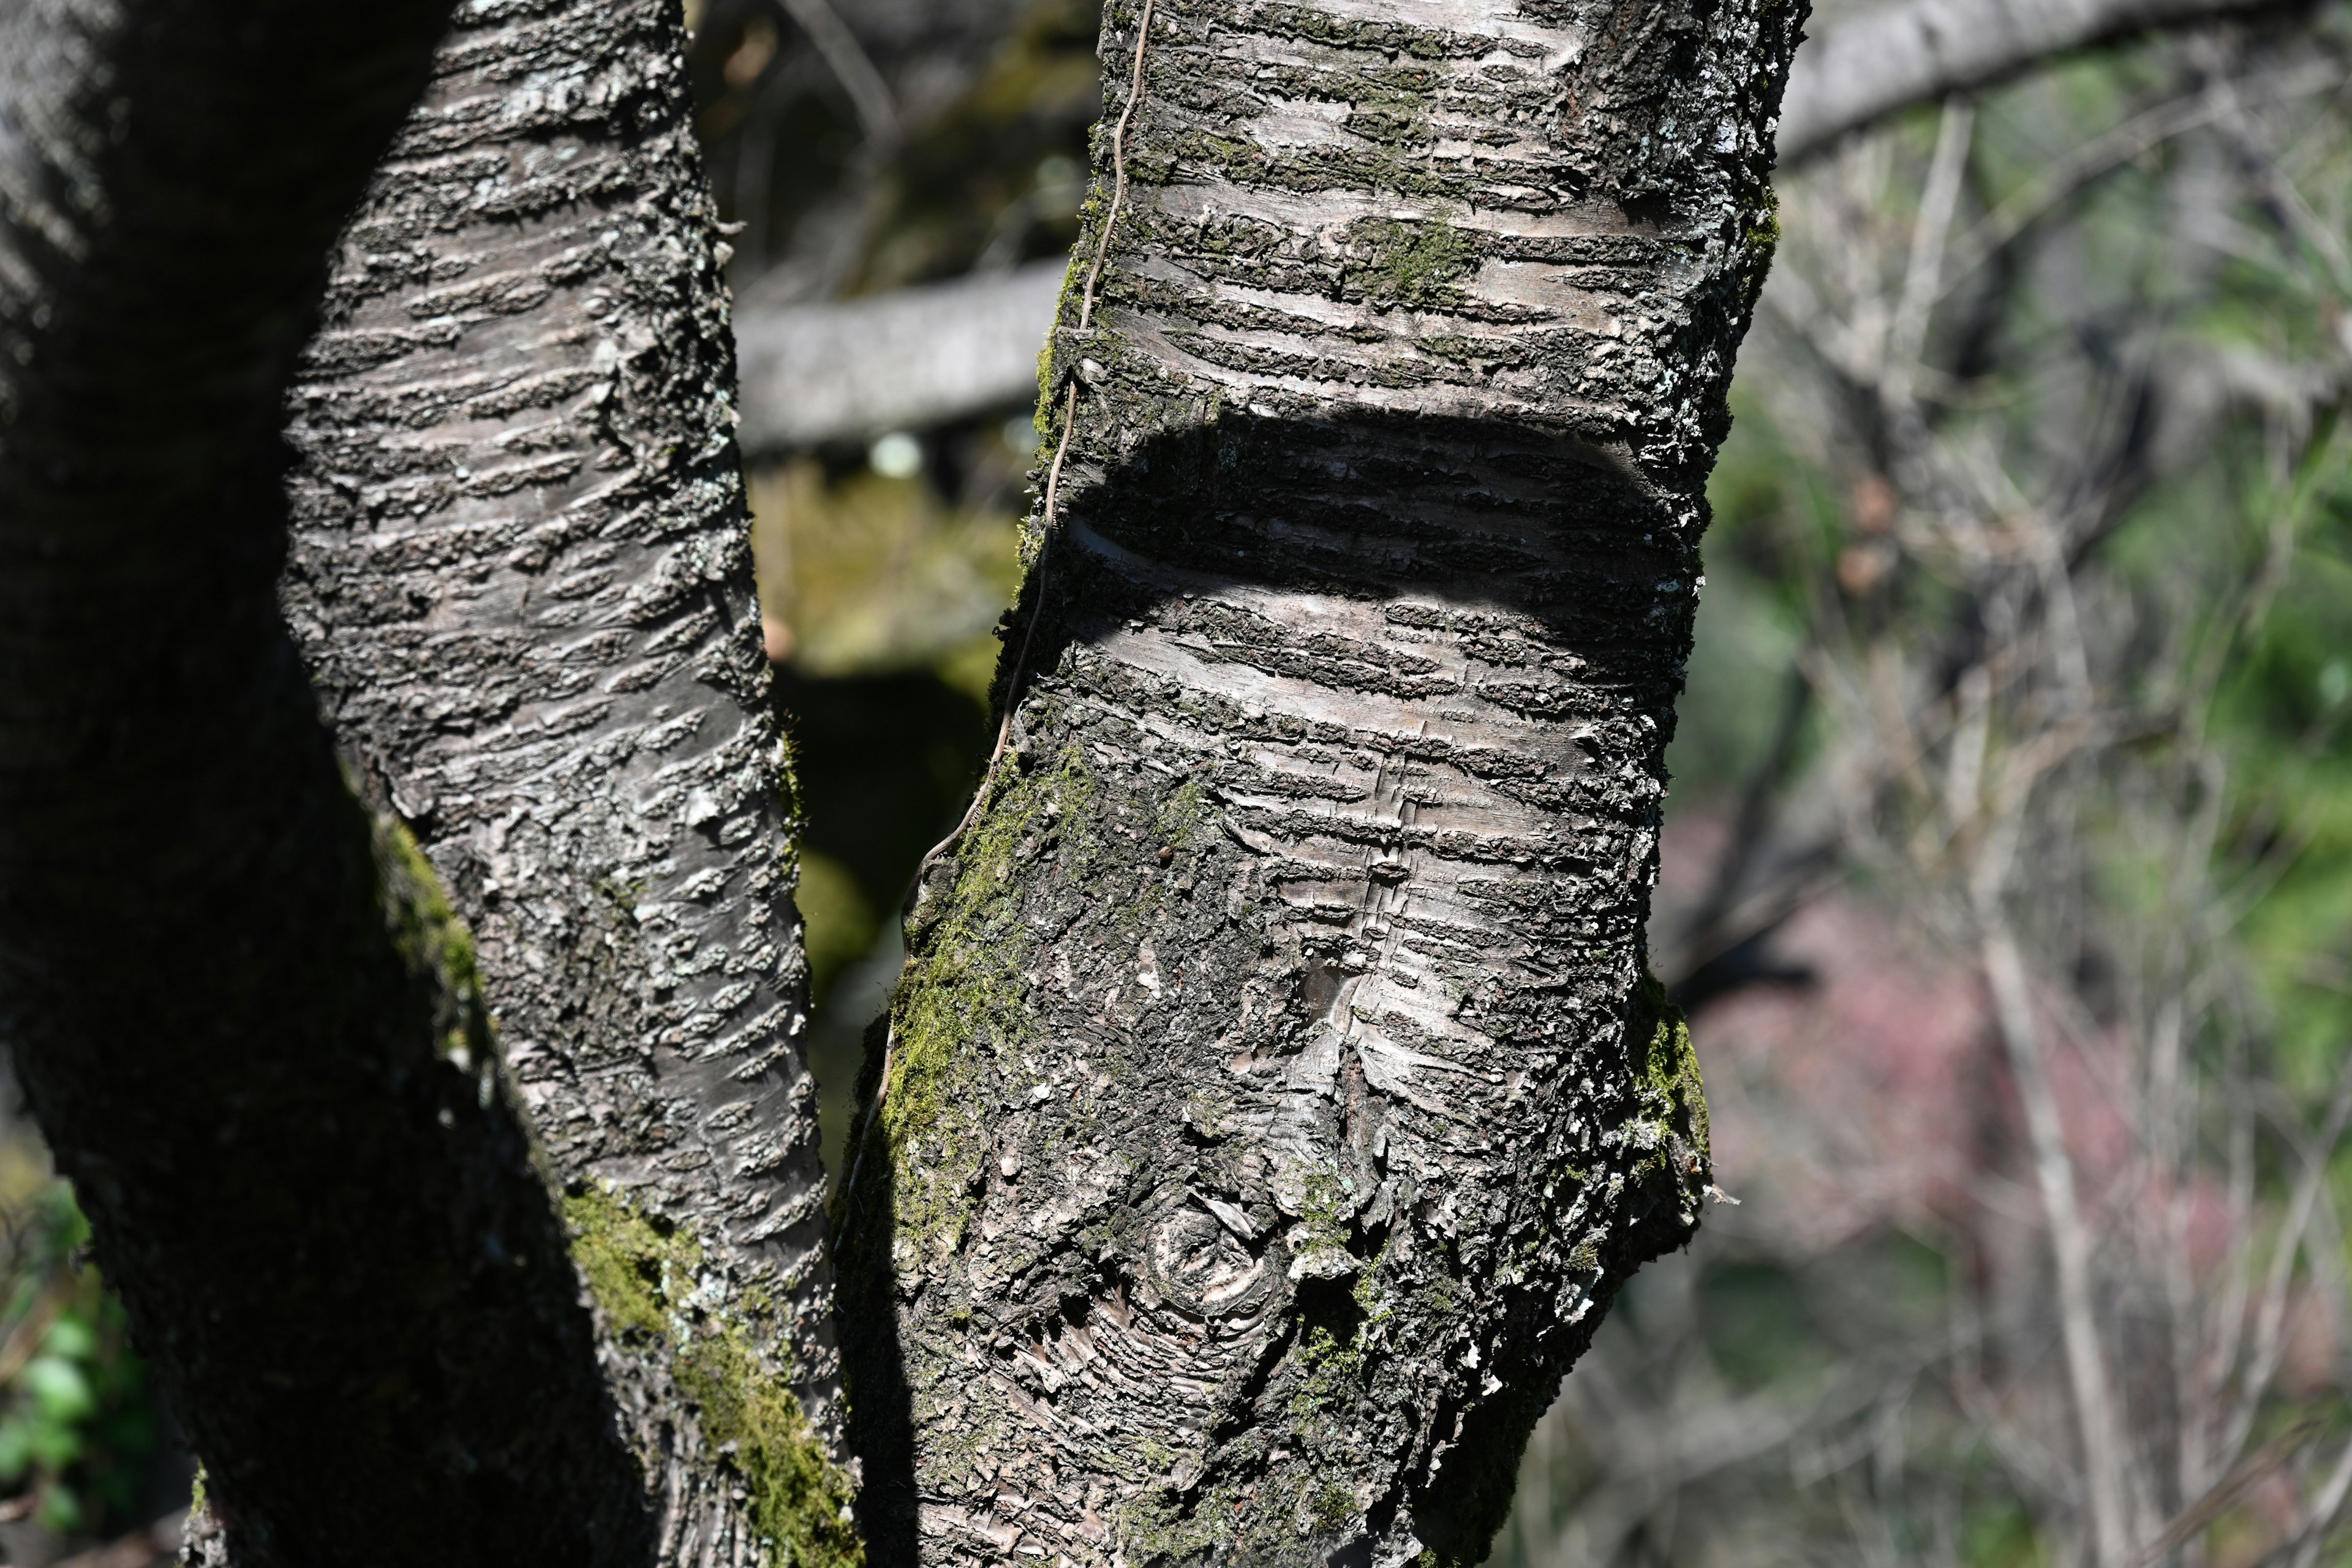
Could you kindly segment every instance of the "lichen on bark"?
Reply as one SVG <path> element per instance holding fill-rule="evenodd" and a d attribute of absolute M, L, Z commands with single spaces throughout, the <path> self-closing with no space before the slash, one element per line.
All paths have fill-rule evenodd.
<path fill-rule="evenodd" d="M 1689 1236 L 1708 1176 L 1704 1105 L 1687 1037 L 1646 974 L 1642 941 L 1673 714 L 1696 601 L 1706 472 L 1727 424 L 1724 385 L 1769 251 L 1769 127 L 1802 9 L 1747 0 L 1700 7 L 1589 0 L 1424 0 L 1402 7 L 1223 0 L 1113 0 L 1105 16 L 1106 110 L 1085 230 L 1045 368 L 1040 507 L 999 684 L 1011 737 L 976 820 L 919 888 L 856 1185 L 842 1205 L 849 1355 L 877 1553 L 945 1564 L 1041 1553 L 1075 1563 L 1477 1562 L 1508 1502 L 1518 1447 L 1629 1271 Z"/>

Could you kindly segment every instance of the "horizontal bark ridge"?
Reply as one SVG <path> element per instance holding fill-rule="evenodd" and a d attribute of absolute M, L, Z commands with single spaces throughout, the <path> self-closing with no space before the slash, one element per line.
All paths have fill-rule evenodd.
<path fill-rule="evenodd" d="M 566 1195 L 581 1263 L 602 1311 L 608 1363 L 663 1516 L 663 1563 L 851 1555 L 813 1086 L 802 1055 L 806 975 L 792 916 L 788 762 L 768 705 L 737 453 L 722 244 L 694 147 L 677 9 L 657 0 L 470 0 L 438 57 L 435 86 L 386 161 L 338 257 L 328 312 L 292 396 L 294 542 L 281 593 L 331 724 L 373 798 L 410 825 L 474 932 L 506 1062 Z"/>
<path fill-rule="evenodd" d="M 933 1563 L 982 1563 L 1034 1551 L 1074 1563 L 1477 1561 L 1509 1500 L 1521 1440 L 1630 1269 L 1687 1237 L 1707 1175 L 1704 1111 L 1687 1042 L 1641 962 L 1664 764 L 1695 603 L 1705 474 L 1726 426 L 1725 384 L 1771 247 L 1769 130 L 1801 16 L 1796 8 L 1439 0 L 1402 6 L 1158 0 L 1132 106 L 1139 8 L 1114 4 L 1106 17 L 1107 124 L 1127 118 L 1127 203 L 1107 225 L 1119 171 L 1103 133 L 1078 277 L 1100 274 L 1098 307 L 1066 295 L 1045 385 L 1060 468 L 1022 608 L 1035 652 L 1006 671 L 1012 743 L 982 814 L 919 896 L 875 1133 L 889 1178 L 853 1195 L 851 1289 L 878 1306 L 848 1325 L 877 1534 Z"/>

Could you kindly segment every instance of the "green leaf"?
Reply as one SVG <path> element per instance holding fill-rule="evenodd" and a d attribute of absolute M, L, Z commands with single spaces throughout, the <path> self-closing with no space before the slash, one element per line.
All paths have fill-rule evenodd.
<path fill-rule="evenodd" d="M 96 1398 L 83 1372 L 74 1362 L 46 1352 L 30 1361 L 20 1375 L 23 1384 L 31 1394 L 41 1415 L 52 1421 L 68 1424 L 86 1416 L 96 1408 Z"/>
<path fill-rule="evenodd" d="M 74 1315 L 61 1315 L 47 1330 L 42 1341 L 42 1350 L 46 1354 L 78 1361 L 87 1361 L 93 1356 L 97 1349 L 96 1336 L 90 1328 Z"/>
<path fill-rule="evenodd" d="M 59 1483 L 51 1486 L 44 1495 L 38 1512 L 39 1521 L 50 1530 L 61 1534 L 73 1532 L 80 1526 L 84 1513 L 80 1501 L 70 1489 Z"/>
<path fill-rule="evenodd" d="M 0 1422 L 0 1484 L 13 1486 L 23 1479 L 31 1465 L 34 1437 L 33 1423 L 24 1416 L 12 1415 Z"/>
<path fill-rule="evenodd" d="M 71 1425 L 37 1419 L 29 1427 L 31 1456 L 40 1468 L 51 1471 L 61 1470 L 80 1460 L 87 1451 L 83 1433 Z"/>

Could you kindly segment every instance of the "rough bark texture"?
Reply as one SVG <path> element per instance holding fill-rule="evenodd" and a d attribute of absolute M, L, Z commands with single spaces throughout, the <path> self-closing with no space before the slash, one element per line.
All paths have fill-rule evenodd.
<path fill-rule="evenodd" d="M 1687 1040 L 1642 961 L 1666 743 L 1691 628 L 1706 472 L 1726 426 L 1725 384 L 1772 244 L 1770 127 L 1803 8 L 1786 0 L 1413 0 L 1408 3 L 1113 0 L 1104 23 L 1108 105 L 1087 224 L 1053 348 L 1036 563 L 1007 634 L 1011 746 L 972 826 L 919 890 L 904 981 L 844 1218 L 847 1345 L 877 1558 L 929 1563 L 1475 1563 L 1507 1506 L 1523 1437 L 1631 1269 L 1687 1238 L 1708 1179 L 1704 1109 Z"/>
<path fill-rule="evenodd" d="M 331 726 L 371 795 L 409 825 L 473 931 L 501 1047 L 564 1194 L 576 1257 L 598 1307 L 604 1355 L 660 1517 L 659 1563 L 837 1562 L 856 1554 L 835 1447 L 840 1424 L 813 1089 L 800 1053 L 805 977 L 791 918 L 786 757 L 769 715 L 732 422 L 733 370 L 715 218 L 694 148 L 675 0 L 469 0 L 336 259 L 324 320 L 292 395 L 294 542 L 282 595 Z"/>
<path fill-rule="evenodd" d="M 252 1565 L 601 1563 L 642 1560 L 650 1525 L 617 1432 L 560 1225 L 495 1070 L 464 937 L 403 834 L 370 821 L 344 784 L 273 599 L 285 536 L 279 400 L 323 286 L 323 257 L 419 88 L 447 6 L 411 0 L 354 9 L 269 0 L 26 0 L 0 7 L 0 1024 L 36 1115 L 93 1223 L 100 1257 L 209 1472 L 210 1494 L 240 1560 Z"/>

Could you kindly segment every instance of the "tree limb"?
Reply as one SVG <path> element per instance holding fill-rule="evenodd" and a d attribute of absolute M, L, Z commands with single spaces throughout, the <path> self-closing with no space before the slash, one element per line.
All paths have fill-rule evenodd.
<path fill-rule="evenodd" d="M 1821 31 L 1801 48 L 1792 70 L 1778 138 L 1780 165 L 1789 168 L 1842 137 L 1922 102 L 1987 87 L 2036 68 L 2053 58 L 2139 32 L 2189 26 L 2275 5 L 2275 0 L 1906 0 Z"/>
<path fill-rule="evenodd" d="M 1054 260 L 845 301 L 739 312 L 736 323 L 743 420 L 738 435 L 750 451 L 792 449 L 944 424 L 994 408 L 1012 408 L 1035 398 L 1037 357 L 1068 267 Z"/>
<path fill-rule="evenodd" d="M 1580 27 L 1500 0 L 1400 18 L 1330 0 L 1233 15 L 1161 0 L 1105 7 L 1106 111 L 1083 238 L 1045 369 L 1047 479 L 999 684 L 1009 740 L 971 819 L 921 878 L 854 1187 L 838 1208 L 845 1357 L 875 1559 L 937 1563 L 1477 1563 L 1509 1501 L 1520 1446 L 1624 1277 L 1689 1235 L 1708 1184 L 1703 1110 L 1687 1040 L 1642 961 L 1664 737 L 1690 631 L 1703 479 L 1724 426 L 1723 391 L 1765 258 L 1770 120 L 1801 6 L 1627 3 Z M 1417 62 L 1410 116 L 1382 85 L 1400 57 Z M 1591 195 L 1564 216 L 1548 194 L 1574 182 Z M 1720 127 L 1702 146 L 1666 129 Z"/>
<path fill-rule="evenodd" d="M 325 254 L 419 88 L 450 7 L 441 0 L 347 8 L 286 0 L 32 0 L 0 9 L 0 1022 L 35 1113 L 92 1221 L 101 1262 L 208 1470 L 210 1495 L 241 1564 L 625 1563 L 647 1541 L 638 1486 L 618 1444 L 562 1234 L 497 1071 L 466 939 L 404 835 L 371 825 L 344 784 L 274 599 L 285 537 L 280 400 L 323 286 Z"/>
<path fill-rule="evenodd" d="M 290 395 L 292 548 L 279 590 L 328 720 L 372 798 L 406 820 L 473 931 L 506 1054 L 572 1221 L 627 1438 L 662 1500 L 659 1564 L 739 1561 L 763 1539 L 804 1568 L 854 1559 L 840 1431 L 814 1084 L 799 1045 L 807 1017 L 806 969 L 791 913 L 790 785 L 762 657 L 730 395 L 734 379 L 715 213 L 696 153 L 676 0 L 506 0 L 467 6 L 439 53 L 435 77 L 336 251 L 326 314 Z"/>

